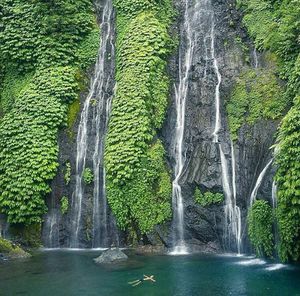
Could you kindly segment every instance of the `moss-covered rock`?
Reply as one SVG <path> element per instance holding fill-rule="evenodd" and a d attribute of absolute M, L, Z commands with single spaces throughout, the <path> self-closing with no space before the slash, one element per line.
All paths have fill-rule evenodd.
<path fill-rule="evenodd" d="M 4 257 L 5 258 L 12 259 L 27 258 L 31 257 L 31 255 L 23 250 L 22 248 L 15 244 L 5 239 L 1 238 L 0 239 L 0 259 Z"/>

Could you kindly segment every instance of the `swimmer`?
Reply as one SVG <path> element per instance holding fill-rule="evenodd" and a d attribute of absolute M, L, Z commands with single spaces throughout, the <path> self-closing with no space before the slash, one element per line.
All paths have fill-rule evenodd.
<path fill-rule="evenodd" d="M 156 282 L 155 278 L 154 280 L 154 275 L 149 276 L 145 275 L 142 276 L 145 276 L 141 279 L 140 279 L 130 282 L 127 283 L 133 286 L 131 287 L 134 287 L 140 285 L 143 281 L 147 281 Z"/>

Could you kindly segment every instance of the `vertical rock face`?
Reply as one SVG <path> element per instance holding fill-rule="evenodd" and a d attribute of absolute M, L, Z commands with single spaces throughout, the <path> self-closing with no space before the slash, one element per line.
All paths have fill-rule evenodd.
<path fill-rule="evenodd" d="M 222 180 L 220 159 L 218 144 L 214 143 L 212 135 L 215 127 L 215 88 L 217 81 L 217 76 L 213 68 L 211 56 L 211 25 L 209 21 L 212 13 L 214 20 L 214 54 L 217 60 L 222 80 L 220 91 L 221 128 L 219 134 L 219 140 L 222 144 L 226 159 L 231 163 L 230 137 L 225 107 L 226 102 L 229 98 L 232 87 L 241 70 L 251 66 L 238 41 L 238 37 L 250 44 L 240 25 L 240 15 L 235 9 L 235 1 L 204 1 L 200 0 L 192 1 L 187 0 L 190 14 L 198 14 L 197 21 L 193 23 L 194 36 L 196 43 L 190 72 L 186 108 L 184 143 L 186 154 L 186 161 L 180 181 L 185 207 L 185 239 L 201 246 L 210 244 L 217 248 L 226 248 L 224 241 L 224 210 L 223 205 L 216 205 L 203 208 L 194 202 L 194 192 L 196 185 L 205 191 L 222 192 Z M 235 144 L 237 196 L 237 204 L 242 210 L 242 237 L 245 242 L 245 223 L 247 207 L 251 193 L 255 185 L 257 177 L 271 158 L 271 152 L 268 148 L 274 143 L 274 135 L 278 122 L 263 121 L 251 126 L 245 126 L 240 130 L 237 142 Z M 172 93 L 168 117 L 162 135 L 169 154 L 170 165 L 174 168 L 173 150 L 173 137 L 176 121 L 175 94 Z M 181 47 L 186 46 L 183 25 L 184 7 L 186 3 L 182 0 L 175 3 L 180 12 L 177 27 L 180 37 Z M 266 197 L 271 197 L 272 173 L 269 169 L 257 194 Z M 174 56 L 170 63 L 170 72 L 174 75 L 173 80 L 178 81 L 178 56 Z M 170 236 L 160 228 L 158 231 L 165 242 L 170 245 Z M 236 251 L 234 244 L 230 244 L 230 249 Z M 232 175 L 230 164 L 228 175 Z M 207 11 L 198 13 L 202 9 Z M 246 55 L 250 56 L 250 49 Z M 256 61 L 252 61 L 253 67 Z"/>

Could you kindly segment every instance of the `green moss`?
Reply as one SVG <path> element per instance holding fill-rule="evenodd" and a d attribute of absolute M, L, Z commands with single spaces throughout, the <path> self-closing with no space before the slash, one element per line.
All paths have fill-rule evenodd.
<path fill-rule="evenodd" d="M 67 120 L 68 134 L 71 140 L 72 139 L 74 138 L 74 132 L 73 128 L 77 118 L 80 111 L 80 102 L 79 98 L 76 98 L 69 106 L 67 116 Z"/>
<path fill-rule="evenodd" d="M 202 193 L 200 189 L 197 187 L 195 190 L 194 197 L 196 202 L 200 204 L 200 205 L 204 207 L 215 204 L 219 204 L 223 202 L 224 200 L 224 195 L 220 193 L 215 193 L 208 191 L 204 193 Z"/>
<path fill-rule="evenodd" d="M 248 217 L 248 232 L 250 240 L 255 249 L 257 255 L 261 257 L 263 256 L 272 257 L 274 249 L 274 238 L 272 230 L 274 219 L 271 206 L 269 205 L 267 201 L 261 200 L 256 200 L 249 212 Z"/>
<path fill-rule="evenodd" d="M 232 93 L 229 101 L 227 104 L 227 112 L 229 116 L 229 123 L 232 139 L 236 141 L 238 134 L 238 130 L 245 124 L 253 125 L 258 121 L 262 119 L 277 119 L 282 117 L 288 105 L 287 101 L 282 88 L 280 87 L 277 79 L 272 70 L 260 69 L 258 70 L 248 70 L 242 73 L 238 79 Z"/>

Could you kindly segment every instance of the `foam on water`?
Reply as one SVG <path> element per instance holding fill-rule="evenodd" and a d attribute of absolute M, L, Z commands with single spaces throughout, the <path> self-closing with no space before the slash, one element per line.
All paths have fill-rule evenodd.
<path fill-rule="evenodd" d="M 266 264 L 266 261 L 265 261 L 261 259 L 255 258 L 256 259 L 245 260 L 237 262 L 236 264 L 240 265 L 249 266 L 258 265 L 262 265 Z"/>
<path fill-rule="evenodd" d="M 279 264 L 273 264 L 265 268 L 265 270 L 270 271 L 274 271 L 286 268 L 288 266 L 283 264 L 277 263 Z"/>
<path fill-rule="evenodd" d="M 188 255 L 189 253 L 186 246 L 185 245 L 183 246 L 175 246 L 172 250 L 172 251 L 167 254 L 174 256 Z"/>

